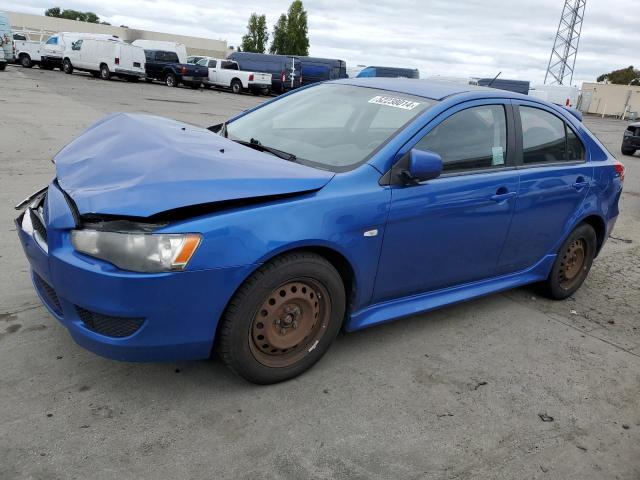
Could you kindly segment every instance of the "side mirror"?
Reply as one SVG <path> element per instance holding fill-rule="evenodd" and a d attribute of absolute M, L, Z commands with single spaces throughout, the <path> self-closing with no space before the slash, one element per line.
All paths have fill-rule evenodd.
<path fill-rule="evenodd" d="M 443 161 L 439 154 L 432 151 L 424 151 L 416 149 L 412 149 L 409 153 L 408 167 L 405 174 L 414 182 L 419 182 L 433 179 L 438 177 L 441 175 L 443 168 Z"/>

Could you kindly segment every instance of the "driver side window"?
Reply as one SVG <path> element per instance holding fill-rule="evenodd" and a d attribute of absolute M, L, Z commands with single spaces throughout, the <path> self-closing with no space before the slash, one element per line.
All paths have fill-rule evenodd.
<path fill-rule="evenodd" d="M 505 108 L 501 105 L 487 105 L 470 108 L 457 112 L 442 122 L 418 142 L 414 148 L 438 153 L 443 159 L 443 173 L 453 173 L 477 170 L 505 167 L 507 152 L 507 133 Z"/>

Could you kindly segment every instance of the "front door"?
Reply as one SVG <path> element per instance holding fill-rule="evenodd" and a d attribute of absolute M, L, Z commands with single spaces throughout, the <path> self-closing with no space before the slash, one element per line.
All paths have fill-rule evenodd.
<path fill-rule="evenodd" d="M 400 186 L 392 188 L 392 201 L 384 238 L 374 294 L 373 303 L 475 281 L 493 276 L 509 229 L 518 188 L 518 171 L 514 168 L 515 140 L 511 103 L 492 100 L 470 102 L 452 108 L 430 123 L 403 151 L 411 148 L 434 151 L 442 157 L 444 167 L 442 177 L 413 186 Z"/>

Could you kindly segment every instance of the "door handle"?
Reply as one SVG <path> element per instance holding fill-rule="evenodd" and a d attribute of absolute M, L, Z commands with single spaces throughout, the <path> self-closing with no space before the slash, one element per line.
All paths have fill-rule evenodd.
<path fill-rule="evenodd" d="M 590 181 L 585 181 L 584 177 L 578 177 L 578 179 L 572 185 L 572 186 L 575 190 L 579 191 L 586 187 L 590 186 Z"/>
<path fill-rule="evenodd" d="M 491 200 L 497 202 L 497 203 L 501 203 L 512 198 L 516 196 L 516 192 L 510 192 L 505 190 L 507 189 L 500 189 L 495 193 L 497 194 L 490 196 Z"/>

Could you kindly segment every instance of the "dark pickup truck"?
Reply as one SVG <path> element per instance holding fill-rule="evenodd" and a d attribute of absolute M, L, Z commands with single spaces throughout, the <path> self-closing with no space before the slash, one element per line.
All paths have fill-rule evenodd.
<path fill-rule="evenodd" d="M 178 87 L 181 83 L 195 88 L 199 88 L 203 81 L 207 79 L 208 75 L 208 68 L 196 65 L 180 63 L 176 52 L 157 50 L 145 50 L 146 60 L 145 66 L 146 76 L 146 81 L 151 82 L 156 79 L 163 82 L 170 87 Z"/>

